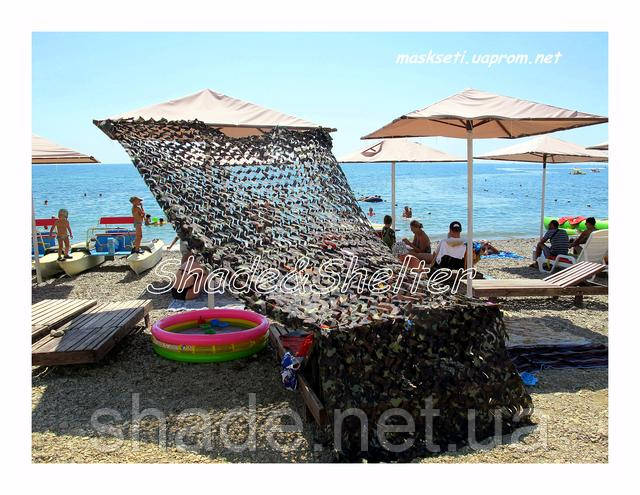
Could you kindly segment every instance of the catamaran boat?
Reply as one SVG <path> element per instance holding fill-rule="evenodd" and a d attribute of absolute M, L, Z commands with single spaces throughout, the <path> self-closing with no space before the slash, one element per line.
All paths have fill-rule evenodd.
<path fill-rule="evenodd" d="M 158 239 L 145 243 L 141 243 L 141 253 L 131 253 L 135 237 L 135 231 L 131 227 L 134 221 L 132 216 L 101 217 L 98 225 L 87 230 L 87 240 L 83 249 L 78 249 L 71 253 L 71 259 L 62 260 L 57 263 L 67 275 L 73 276 L 100 265 L 106 261 L 112 261 L 118 258 L 126 257 L 129 265 L 135 273 L 139 274 L 151 268 L 161 260 L 164 250 L 164 242 Z"/>
<path fill-rule="evenodd" d="M 45 230 L 37 230 L 36 234 L 38 246 L 39 261 L 40 273 L 43 279 L 50 278 L 60 273 L 63 271 L 58 264 L 58 246 L 56 243 L 56 235 L 51 233 L 51 229 L 55 223 L 57 219 L 54 217 L 51 218 L 39 219 L 35 219 L 36 229 L 41 226 Z M 84 246 L 83 242 L 70 245 L 70 254 Z M 32 259 L 32 270 L 35 270 L 35 259 Z"/>
<path fill-rule="evenodd" d="M 154 267 L 161 259 L 166 249 L 164 241 L 157 239 L 153 239 L 151 242 L 141 243 L 140 249 L 143 252 L 131 254 L 127 257 L 127 262 L 130 268 L 138 275 Z"/>

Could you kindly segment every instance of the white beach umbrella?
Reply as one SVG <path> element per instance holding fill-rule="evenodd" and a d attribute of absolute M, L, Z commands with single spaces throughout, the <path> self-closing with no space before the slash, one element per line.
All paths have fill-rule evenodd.
<path fill-rule="evenodd" d="M 544 224 L 544 210 L 546 179 L 546 169 L 548 163 L 573 163 L 596 162 L 608 162 L 607 152 L 595 150 L 591 151 L 579 145 L 544 135 L 531 140 L 475 157 L 475 159 L 481 159 L 516 162 L 542 163 L 542 186 L 540 232 L 540 238 L 543 234 Z"/>
<path fill-rule="evenodd" d="M 604 142 L 597 145 L 592 146 L 585 148 L 590 150 L 592 149 L 595 150 L 607 150 L 609 149 L 608 142 Z"/>
<path fill-rule="evenodd" d="M 68 164 L 99 163 L 99 161 L 93 157 L 59 145 L 40 136 L 32 134 L 32 164 L 42 165 L 47 164 Z M 40 267 L 35 216 L 35 206 L 32 194 L 32 242 L 34 253 L 34 257 L 37 283 L 41 283 L 42 279 Z"/>
<path fill-rule="evenodd" d="M 105 123 L 109 121 L 119 121 L 136 120 L 151 121 L 188 122 L 198 121 L 218 129 L 226 135 L 232 137 L 244 137 L 263 134 L 268 131 L 275 128 L 283 128 L 299 131 L 322 128 L 323 126 L 249 102 L 225 95 L 209 89 L 204 89 L 196 93 L 175 99 L 126 112 L 103 119 L 92 121 L 109 136 L 108 127 Z M 323 127 L 329 132 L 337 129 Z"/>
<path fill-rule="evenodd" d="M 463 138 L 467 139 L 467 186 L 468 190 L 467 221 L 467 266 L 472 268 L 473 216 L 473 139 L 482 138 L 518 138 L 608 122 L 606 117 L 575 111 L 529 101 L 485 92 L 473 89 L 467 89 L 427 107 L 401 116 L 377 130 L 363 137 L 362 139 L 437 136 Z M 472 297 L 472 279 L 470 269 L 467 274 L 467 296 Z"/>
<path fill-rule="evenodd" d="M 408 162 L 419 163 L 433 163 L 464 162 L 465 159 L 450 155 L 442 151 L 431 148 L 420 143 L 410 141 L 406 139 L 386 139 L 358 151 L 345 155 L 337 160 L 341 163 L 391 163 L 391 189 L 392 193 L 391 197 L 392 207 L 392 226 L 395 230 L 396 220 L 396 198 L 395 175 L 395 167 L 396 163 Z"/>

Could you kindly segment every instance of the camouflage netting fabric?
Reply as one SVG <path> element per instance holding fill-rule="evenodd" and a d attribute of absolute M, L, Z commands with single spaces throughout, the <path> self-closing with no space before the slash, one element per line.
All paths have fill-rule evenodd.
<path fill-rule="evenodd" d="M 232 138 L 200 122 L 108 121 L 95 122 L 105 133 L 122 144 L 178 234 L 196 252 L 199 260 L 218 275 L 223 267 L 238 273 L 268 273 L 282 282 L 276 291 L 272 279 L 253 278 L 254 283 L 239 294 L 248 306 L 291 328 L 315 332 L 315 344 L 309 361 L 313 383 L 333 422 L 335 409 L 361 408 L 368 416 L 365 452 L 360 447 L 360 428 L 354 416 L 345 418 L 335 446 L 344 458 L 403 459 L 425 452 L 425 422 L 419 411 L 430 397 L 440 414 L 433 422 L 433 442 L 439 444 L 466 442 L 468 409 L 475 409 L 475 438 L 492 435 L 495 417 L 502 423 L 504 432 L 529 422 L 532 403 L 506 353 L 504 326 L 498 309 L 457 296 L 428 294 L 425 281 L 407 273 L 371 229 L 331 151 L 331 137 L 325 130 L 294 131 L 278 128 L 259 136 Z M 399 406 L 411 414 L 416 424 L 415 445 L 399 454 L 379 443 L 377 422 L 382 411 Z M 370 275 L 382 269 L 387 278 L 374 280 Z M 387 437 L 401 442 L 403 433 L 391 433 Z M 243 286 L 237 277 L 232 286 Z"/>

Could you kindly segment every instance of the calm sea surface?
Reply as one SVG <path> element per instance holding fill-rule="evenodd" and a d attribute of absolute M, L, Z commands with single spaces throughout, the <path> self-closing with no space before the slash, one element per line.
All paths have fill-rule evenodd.
<path fill-rule="evenodd" d="M 94 165 L 32 166 L 33 190 L 37 218 L 55 216 L 60 208 L 68 209 L 75 242 L 84 241 L 88 227 L 95 226 L 100 216 L 130 215 L 129 197 L 135 194 L 143 198 L 146 212 L 160 219 L 164 214 L 132 164 L 102 164 Z M 492 239 L 536 236 L 538 232 L 541 194 L 541 165 L 502 162 L 487 164 L 474 164 L 474 229 L 476 238 Z M 427 233 L 435 239 L 444 236 L 451 221 L 459 220 L 466 231 L 466 163 L 448 164 L 397 164 L 396 169 L 397 227 L 401 230 L 400 235 L 408 235 L 408 221 L 401 217 L 403 207 L 407 205 L 413 208 L 413 216 L 422 222 Z M 573 165 L 548 165 L 545 214 L 551 216 L 580 215 L 608 218 L 608 170 L 606 164 L 585 164 L 579 166 L 587 175 L 569 175 Z M 371 218 L 374 223 L 382 223 L 383 216 L 391 211 L 390 164 L 344 164 L 343 170 L 356 197 L 378 194 L 386 201 L 379 203 L 359 203 L 366 213 L 371 206 L 376 214 Z M 162 227 L 144 227 L 144 238 L 160 238 L 170 243 L 176 233 L 169 225 Z M 591 168 L 601 168 L 601 173 L 591 173 Z"/>

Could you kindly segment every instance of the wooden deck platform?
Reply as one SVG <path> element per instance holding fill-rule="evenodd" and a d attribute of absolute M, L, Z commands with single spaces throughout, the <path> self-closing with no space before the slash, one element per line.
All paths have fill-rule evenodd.
<path fill-rule="evenodd" d="M 51 330 L 56 329 L 93 306 L 97 305 L 97 300 L 77 299 L 46 299 L 32 305 L 32 343 L 49 333 Z"/>
<path fill-rule="evenodd" d="M 97 304 L 59 327 L 65 332 L 63 336 L 57 337 L 47 335 L 32 345 L 32 366 L 42 365 L 85 364 L 98 362 L 114 347 L 117 342 L 130 333 L 137 323 L 144 319 L 145 325 L 149 326 L 149 313 L 153 303 L 149 300 L 128 300 L 130 301 L 110 302 Z"/>
<path fill-rule="evenodd" d="M 305 414 L 308 420 L 310 415 L 320 427 L 327 424 L 328 418 L 325 408 L 318 397 L 301 374 L 298 374 L 298 387 L 305 405 Z M 287 334 L 286 330 L 279 328 L 279 325 L 271 325 L 269 332 L 269 336 L 272 343 L 277 351 L 278 356 L 281 360 L 286 351 L 282 344 L 280 337 Z"/>

